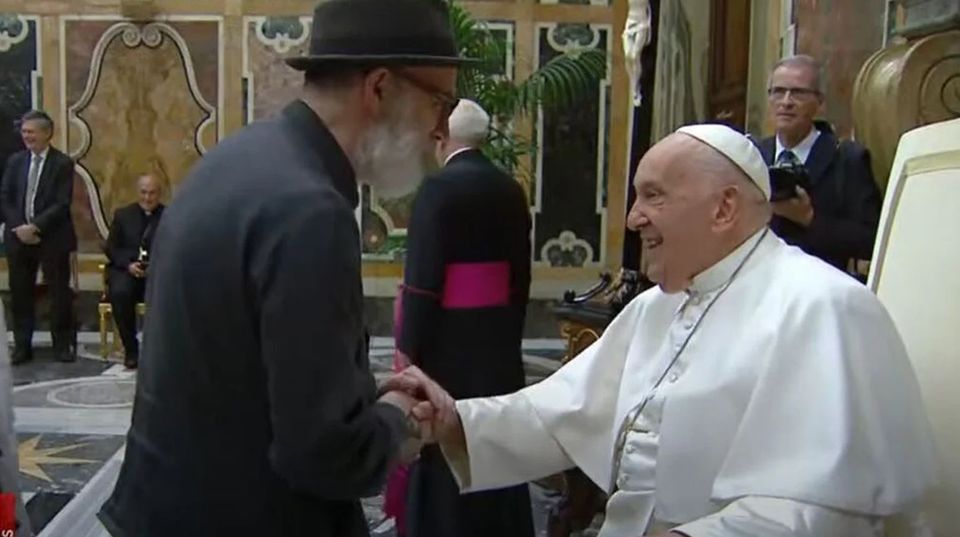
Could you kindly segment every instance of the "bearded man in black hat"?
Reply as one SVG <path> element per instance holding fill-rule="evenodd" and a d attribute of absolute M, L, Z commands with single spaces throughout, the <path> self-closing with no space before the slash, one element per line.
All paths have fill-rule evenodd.
<path fill-rule="evenodd" d="M 445 5 L 435 0 L 328 0 L 316 7 L 309 56 L 289 59 L 289 65 L 306 73 L 303 95 L 274 119 L 253 124 L 209 152 L 187 177 L 155 233 L 146 300 L 149 305 L 132 422 L 117 486 L 99 516 L 114 537 L 256 535 L 274 536 L 360 536 L 368 533 L 359 498 L 377 493 L 393 465 L 411 460 L 419 450 L 417 419 L 453 404 L 432 381 L 409 374 L 387 383 L 404 391 L 379 393 L 369 369 L 362 309 L 360 241 L 354 212 L 358 204 L 358 182 L 366 182 L 382 193 L 411 190 L 423 176 L 422 162 L 444 131 L 453 106 L 458 57 Z"/>

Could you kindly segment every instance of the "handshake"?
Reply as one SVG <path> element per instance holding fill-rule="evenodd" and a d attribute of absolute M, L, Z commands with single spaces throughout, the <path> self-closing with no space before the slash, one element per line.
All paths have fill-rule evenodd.
<path fill-rule="evenodd" d="M 455 401 L 446 391 L 417 367 L 411 365 L 387 380 L 379 387 L 380 401 L 398 407 L 407 418 L 408 428 L 406 440 L 401 451 L 401 462 L 405 464 L 416 459 L 423 445 L 434 443 L 451 444 L 458 447 L 464 443 L 462 426 L 455 407 Z"/>

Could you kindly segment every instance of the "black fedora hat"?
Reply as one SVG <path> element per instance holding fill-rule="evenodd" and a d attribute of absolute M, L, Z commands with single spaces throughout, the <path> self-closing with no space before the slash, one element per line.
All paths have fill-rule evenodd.
<path fill-rule="evenodd" d="M 472 60 L 459 57 L 450 22 L 449 11 L 443 0 L 325 0 L 315 8 L 309 51 L 306 56 L 286 58 L 287 64 L 297 70 L 306 71 L 320 69 L 332 63 L 366 63 L 408 65 L 458 65 Z"/>

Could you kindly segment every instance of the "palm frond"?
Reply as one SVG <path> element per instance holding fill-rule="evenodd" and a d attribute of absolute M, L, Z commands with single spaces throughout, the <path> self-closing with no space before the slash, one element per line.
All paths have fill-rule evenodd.
<path fill-rule="evenodd" d="M 516 102 L 514 112 L 518 114 L 529 113 L 540 106 L 546 109 L 555 109 L 575 106 L 581 99 L 596 94 L 599 82 L 605 77 L 607 68 L 607 54 L 603 51 L 595 49 L 584 49 L 571 52 L 554 58 L 540 68 L 517 87 Z"/>
<path fill-rule="evenodd" d="M 608 57 L 605 51 L 594 49 L 574 49 L 552 59 L 521 82 L 512 81 L 502 70 L 507 45 L 484 23 L 474 19 L 470 13 L 453 0 L 448 0 L 452 28 L 460 54 L 479 61 L 459 69 L 457 85 L 459 96 L 477 101 L 494 119 L 494 127 L 489 140 L 483 150 L 495 163 L 515 174 L 529 173 L 519 165 L 524 157 L 535 152 L 536 148 L 532 141 L 523 139 L 507 127 L 517 118 L 534 112 L 541 108 L 551 110 L 574 106 L 583 99 L 597 94 L 599 82 L 606 76 Z"/>

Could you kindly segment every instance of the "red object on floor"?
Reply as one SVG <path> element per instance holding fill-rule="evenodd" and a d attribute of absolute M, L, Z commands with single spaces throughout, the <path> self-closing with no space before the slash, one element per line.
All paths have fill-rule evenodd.
<path fill-rule="evenodd" d="M 14 493 L 0 493 L 0 537 L 14 537 L 16 528 L 16 516 L 15 512 L 16 506 L 16 497 Z"/>

